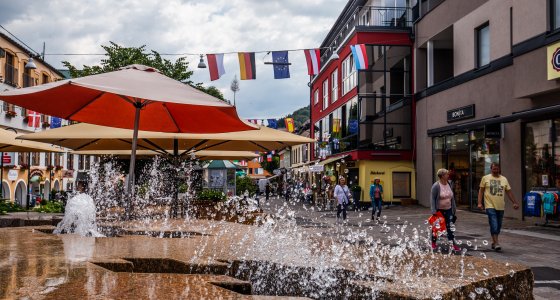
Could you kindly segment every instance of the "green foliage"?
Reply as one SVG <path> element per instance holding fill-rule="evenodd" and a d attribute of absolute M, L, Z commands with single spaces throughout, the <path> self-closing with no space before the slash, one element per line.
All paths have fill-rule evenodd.
<path fill-rule="evenodd" d="M 257 186 L 256 185 L 250 177 L 246 176 L 237 176 L 236 179 L 236 194 L 239 196 L 243 195 L 246 191 L 248 191 L 250 196 L 254 195 L 255 194 L 257 190 Z"/>
<path fill-rule="evenodd" d="M 226 200 L 226 196 L 224 192 L 221 190 L 206 189 L 202 190 L 198 196 L 198 200 L 215 201 L 224 201 Z"/>
<path fill-rule="evenodd" d="M 199 83 L 194 87 L 202 91 L 219 99 L 230 104 L 231 104 L 230 101 L 225 99 L 223 94 L 219 89 L 214 86 L 205 87 L 200 83 Z"/>
<path fill-rule="evenodd" d="M 2 199 L 0 202 L 0 212 L 19 212 L 24 211 L 26 210 L 16 203 L 9 201 L 9 199 Z"/>
<path fill-rule="evenodd" d="M 308 104 L 308 106 L 301 108 L 286 116 L 277 120 L 279 129 L 280 128 L 284 128 L 285 126 L 285 118 L 290 118 L 290 117 L 294 119 L 294 124 L 296 128 L 301 126 L 302 125 L 308 120 L 310 119 L 310 107 Z"/>
<path fill-rule="evenodd" d="M 273 172 L 273 170 L 278 169 L 280 165 L 280 160 L 279 156 L 275 155 L 272 156 L 272 161 L 270 162 L 267 161 L 267 154 L 264 154 L 263 157 L 263 162 L 261 162 L 261 166 L 264 167 L 262 168 L 272 174 Z"/>
<path fill-rule="evenodd" d="M 41 200 L 41 205 L 34 208 L 33 211 L 39 212 L 52 213 L 62 213 L 64 208 L 62 202 L 58 201 L 51 201 Z"/>

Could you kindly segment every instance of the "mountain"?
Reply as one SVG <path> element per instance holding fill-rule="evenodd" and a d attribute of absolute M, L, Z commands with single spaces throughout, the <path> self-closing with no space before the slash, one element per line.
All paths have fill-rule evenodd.
<path fill-rule="evenodd" d="M 308 106 L 298 109 L 292 113 L 282 118 L 277 119 L 277 123 L 279 128 L 283 128 L 285 127 L 285 123 L 284 119 L 286 118 L 290 118 L 290 117 L 294 119 L 295 127 L 297 128 L 304 124 L 304 123 L 310 119 L 309 117 L 310 111 L 310 107 L 308 104 Z"/>

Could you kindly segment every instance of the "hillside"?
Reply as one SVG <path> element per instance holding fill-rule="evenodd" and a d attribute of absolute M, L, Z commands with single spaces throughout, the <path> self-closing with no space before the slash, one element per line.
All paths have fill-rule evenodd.
<path fill-rule="evenodd" d="M 288 117 L 290 117 L 294 119 L 295 127 L 297 128 L 299 127 L 307 121 L 309 120 L 310 107 L 308 106 L 307 106 L 302 108 L 298 109 L 292 113 L 282 118 L 279 118 L 277 123 L 279 128 L 284 128 L 285 124 L 284 119 Z"/>

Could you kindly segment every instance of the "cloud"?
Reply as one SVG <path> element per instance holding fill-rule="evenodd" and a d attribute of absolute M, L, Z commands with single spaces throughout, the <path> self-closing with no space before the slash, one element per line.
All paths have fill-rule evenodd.
<path fill-rule="evenodd" d="M 163 2 L 154 0 L 138 1 L 134 0 L 114 1 L 107 0 L 87 1 L 58 0 L 50 1 L 20 0 L 16 1 L 4 1 L 0 6 L 0 19 L 5 27 L 38 52 L 42 51 L 42 43 L 46 43 L 46 61 L 56 67 L 62 67 L 61 61 L 67 60 L 76 66 L 98 64 L 101 56 L 49 56 L 48 53 L 102 53 L 101 45 L 106 45 L 112 41 L 124 46 L 145 46 L 161 53 L 188 53 L 192 54 L 293 49 L 318 47 L 347 2 L 340 0 L 295 0 L 273 1 L 251 0 L 209 0 L 205 1 L 173 0 Z M 290 52 L 290 79 L 274 80 L 272 66 L 263 63 L 272 59 L 264 53 L 256 53 L 257 80 L 239 82 L 241 88 L 236 97 L 239 114 L 245 118 L 263 118 L 283 116 L 309 103 L 308 77 L 303 51 Z M 219 80 L 210 83 L 208 70 L 196 68 L 199 58 L 195 55 L 187 57 L 194 74 L 191 80 L 218 87 L 227 98 L 233 100 L 233 93 L 228 89 L 232 80 L 239 72 L 237 54 L 225 54 L 224 59 L 226 74 Z M 178 57 L 166 57 L 174 60 Z"/>

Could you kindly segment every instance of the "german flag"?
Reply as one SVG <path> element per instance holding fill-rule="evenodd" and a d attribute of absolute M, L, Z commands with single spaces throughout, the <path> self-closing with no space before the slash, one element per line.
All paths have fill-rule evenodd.
<path fill-rule="evenodd" d="M 240 69 L 240 74 L 241 80 L 249 80 L 256 79 L 255 60 L 255 53 L 253 52 L 242 52 L 238 53 Z"/>

